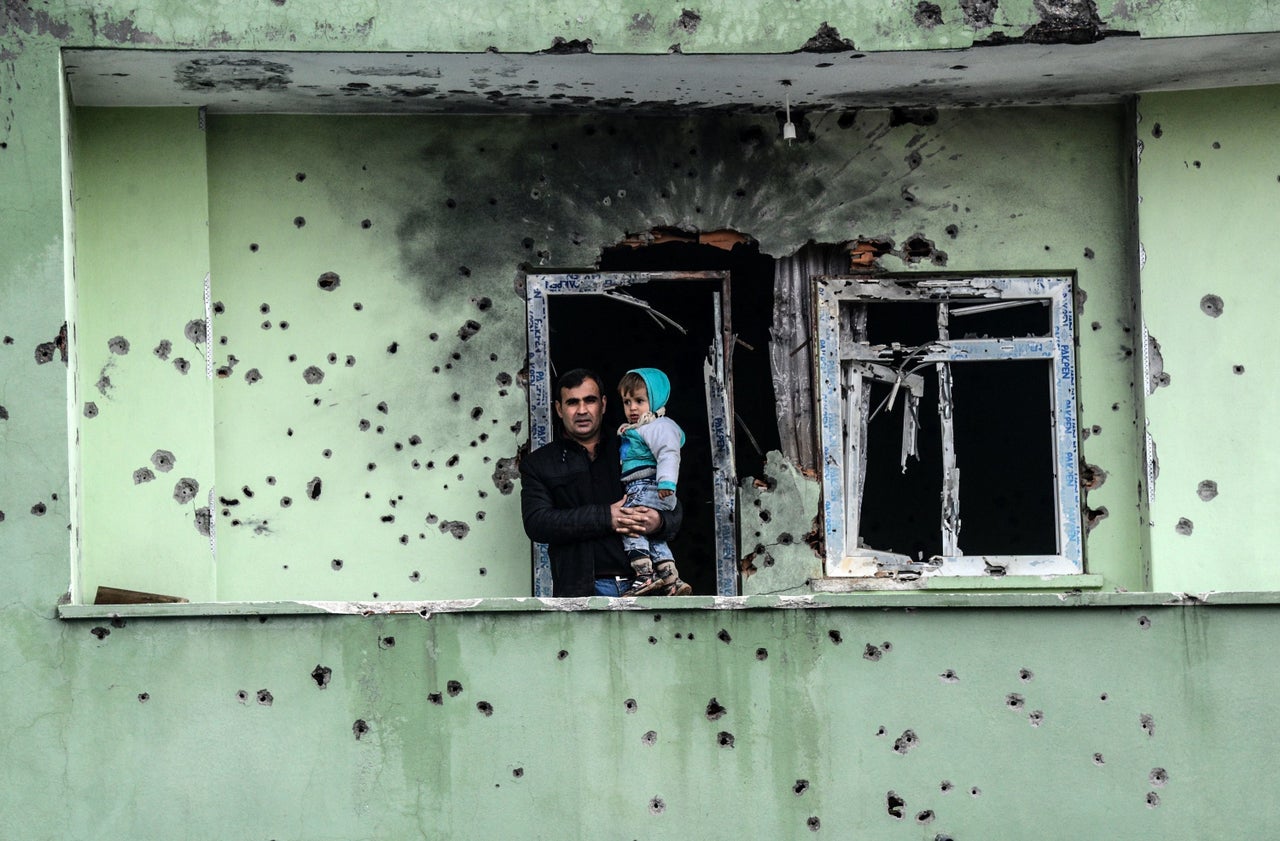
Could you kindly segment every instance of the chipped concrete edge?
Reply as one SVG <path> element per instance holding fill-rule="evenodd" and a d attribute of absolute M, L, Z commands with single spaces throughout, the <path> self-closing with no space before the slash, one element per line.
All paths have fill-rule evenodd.
<path fill-rule="evenodd" d="M 380 602 L 350 601 L 297 601 L 121 605 L 58 605 L 56 617 L 66 620 L 130 618 L 168 618 L 331 615 L 372 616 L 416 614 L 427 620 L 437 614 L 470 613 L 507 613 L 622 612 L 827 609 L 1036 608 L 1086 607 L 1113 608 L 1148 606 L 1240 606 L 1280 604 L 1280 591 L 1187 593 L 1179 592 L 919 592 L 876 592 L 781 595 L 612 598 L 603 597 L 563 598 L 522 597 Z"/>

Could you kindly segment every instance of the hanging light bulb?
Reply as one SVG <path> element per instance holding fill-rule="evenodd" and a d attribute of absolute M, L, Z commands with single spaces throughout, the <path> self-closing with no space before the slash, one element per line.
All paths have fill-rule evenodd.
<path fill-rule="evenodd" d="M 782 128 L 782 137 L 790 144 L 796 140 L 797 134 L 795 125 L 791 122 L 789 104 L 789 91 L 785 91 L 785 110 L 786 120 Z"/>

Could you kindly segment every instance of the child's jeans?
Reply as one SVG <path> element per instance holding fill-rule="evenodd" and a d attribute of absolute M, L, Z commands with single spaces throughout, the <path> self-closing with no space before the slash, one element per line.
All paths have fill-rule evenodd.
<path fill-rule="evenodd" d="M 656 480 L 652 477 L 624 481 L 626 497 L 623 508 L 642 506 L 669 511 L 674 509 L 677 497 L 673 493 L 664 498 L 659 496 Z M 623 546 L 628 552 L 637 551 L 646 553 L 655 564 L 661 561 L 674 559 L 667 542 L 659 540 L 652 540 L 646 535 L 624 535 Z"/>

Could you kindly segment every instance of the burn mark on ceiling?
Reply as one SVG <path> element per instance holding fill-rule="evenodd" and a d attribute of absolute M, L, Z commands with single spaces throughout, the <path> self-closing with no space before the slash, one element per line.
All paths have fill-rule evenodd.
<path fill-rule="evenodd" d="M 175 68 L 175 79 L 182 89 L 196 93 L 258 91 L 283 92 L 291 83 L 292 68 L 285 64 L 251 57 L 245 58 L 220 57 L 192 59 L 181 63 Z"/>

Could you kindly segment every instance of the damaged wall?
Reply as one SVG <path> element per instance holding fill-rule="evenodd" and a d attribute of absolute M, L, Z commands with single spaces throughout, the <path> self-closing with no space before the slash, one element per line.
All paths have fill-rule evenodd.
<path fill-rule="evenodd" d="M 0 12 L 0 529 L 0 704 L 9 718 L 0 745 L 12 771 L 0 795 L 0 823 L 23 839 L 511 837 L 515 826 L 535 835 L 669 838 L 771 836 L 950 837 L 1266 837 L 1277 822 L 1268 746 L 1278 738 L 1273 653 L 1257 644 L 1276 623 L 1275 605 L 1205 606 L 1138 593 L 1078 608 L 1089 597 L 996 598 L 997 610 L 932 610 L 872 597 L 832 597 L 822 610 L 665 611 L 395 616 L 57 620 L 55 604 L 67 587 L 76 424 L 91 424 L 62 356 L 76 311 L 63 284 L 75 253 L 64 237 L 58 46 L 439 50 L 532 49 L 588 37 L 602 50 L 666 50 L 682 9 L 612 8 L 552 3 L 530 10 L 488 3 L 451 11 L 368 3 L 159 4 L 18 3 Z M 784 253 L 811 235 L 928 237 L 962 270 L 1004 259 L 1022 268 L 1078 266 L 1090 297 L 1081 316 L 1087 458 L 1109 477 L 1089 504 L 1107 516 L 1090 539 L 1112 584 L 1127 580 L 1137 538 L 1135 437 L 1110 434 L 1133 423 L 1126 368 L 1136 346 L 1128 311 L 1119 165 L 1132 132 L 1112 110 L 941 116 L 936 126 L 890 130 L 891 153 L 842 180 L 839 168 L 888 123 L 883 113 L 856 123 L 866 138 L 830 150 L 836 114 L 817 127 L 822 163 L 809 206 L 850 202 L 868 173 L 876 192 L 839 223 L 795 221 L 750 229 Z M 828 22 L 860 45 L 943 46 L 954 21 L 998 6 L 964 1 L 924 10 L 872 2 L 699 6 L 699 50 L 796 49 Z M 1218 3 L 1098 3 L 1105 24 L 1151 36 L 1277 28 L 1273 9 L 1242 0 Z M 1174 516 L 1195 522 L 1191 542 L 1205 534 L 1206 515 L 1187 514 L 1239 494 L 1218 471 L 1196 470 L 1205 440 L 1175 426 L 1176 410 L 1197 422 L 1217 407 L 1208 399 L 1153 405 L 1164 459 L 1192 458 Z M 1272 200 L 1263 193 L 1255 208 L 1206 177 L 1176 191 L 1183 155 L 1167 159 L 1168 201 L 1150 184 L 1146 232 L 1179 203 L 1242 222 L 1220 232 L 1228 253 L 1245 253 Z M 946 133 L 948 147 L 917 200 L 968 208 L 992 235 L 980 237 L 902 195 L 908 143 L 917 131 Z M 585 197 L 572 218 L 609 220 L 573 246 L 556 211 L 527 223 L 557 263 L 590 258 L 633 219 L 602 216 Z M 1171 396 L 1189 368 L 1178 333 L 1194 331 L 1205 294 L 1223 299 L 1221 322 L 1249 310 L 1221 288 L 1189 291 L 1186 317 L 1150 320 L 1168 358 Z M 83 343 L 82 366 L 159 361 L 130 326 Z M 470 238 L 472 279 L 509 294 L 513 258 Z M 1151 100 L 1180 122 L 1205 113 L 1227 125 L 1231 98 L 1217 92 Z M 616 196 L 615 172 L 560 163 L 589 197 Z M 1268 144 L 1241 146 L 1207 131 L 1192 144 L 1215 143 L 1274 178 Z M 633 220 L 680 222 L 700 205 L 683 189 L 677 206 L 652 205 Z M 1223 456 L 1226 467 L 1244 472 L 1268 438 L 1265 426 Z M 169 474 L 156 469 L 151 448 L 127 463 L 170 478 L 159 501 L 172 513 L 184 453 Z M 1041 21 L 1040 3 L 999 4 L 1017 35 Z M 1230 574 L 1238 563 L 1222 533 L 1197 555 Z M 1240 536 L 1261 533 L 1256 517 L 1231 514 Z M 964 175 L 958 153 L 987 162 L 972 179 Z M 925 599 L 969 605 L 982 599 L 955 593 Z M 633 771 L 626 784 L 606 785 L 621 764 Z M 479 333 L 516 342 L 514 326 Z M 117 334 L 130 342 L 129 354 L 109 354 Z M 1155 553 L 1191 565 L 1188 549 Z M 526 196 L 539 167 L 510 191 Z M 1253 357 L 1222 361 L 1253 374 Z M 555 128 L 575 137 L 589 117 Z M 808 182 L 769 180 L 779 194 Z M 164 329 L 178 347 L 186 320 Z M 279 174 L 286 183 L 300 171 L 284 160 Z M 748 792 L 751 808 L 722 810 Z M 1025 157 L 1012 169 L 997 147 Z M 180 522 L 183 540 L 197 535 L 193 521 Z M 1243 98 L 1244 114 L 1269 100 Z M 1161 232 L 1185 244 L 1186 228 Z M 759 120 L 762 142 L 777 126 Z M 304 491 L 316 473 L 296 472 Z"/>
<path fill-rule="evenodd" d="M 1280 531 L 1273 514 L 1275 496 L 1272 479 L 1280 470 L 1280 460 L 1272 443 L 1277 355 L 1271 345 L 1276 307 L 1273 285 L 1280 250 L 1273 235 L 1274 209 L 1280 197 L 1280 156 L 1269 136 L 1280 110 L 1280 95 L 1273 87 L 1142 97 L 1137 131 L 1142 147 L 1139 180 L 1142 255 L 1141 304 L 1149 334 L 1146 412 L 1149 433 L 1148 476 L 1153 479 L 1150 520 L 1154 588 L 1199 591 L 1211 589 L 1276 589 L 1280 582 L 1273 558 Z"/>
<path fill-rule="evenodd" d="M 1109 498 L 1134 485 L 1138 446 L 1129 398 L 1128 311 L 1122 109 L 932 111 L 906 120 L 895 111 L 864 111 L 806 117 L 802 144 L 784 145 L 771 121 L 752 119 L 637 120 L 625 117 L 531 118 L 209 116 L 203 133 L 193 111 L 82 109 L 77 121 L 77 179 L 84 243 L 79 253 L 81 437 L 86 495 L 96 503 L 85 508 L 83 601 L 99 584 L 209 599 L 175 581 L 173 558 L 206 558 L 209 579 L 215 574 L 200 509 L 216 517 L 216 600 L 351 598 L 410 599 L 528 594 L 517 498 L 502 469 L 526 439 L 527 399 L 517 384 L 524 361 L 524 304 L 515 280 L 518 265 L 585 266 L 627 234 L 662 226 L 747 232 L 767 254 L 788 255 L 807 241 L 873 239 L 886 245 L 879 266 L 905 270 L 1078 272 L 1080 321 L 1080 393 L 1086 457 L 1113 479 L 1090 493 L 1090 507 L 1117 512 L 1090 540 L 1090 570 L 1137 589 L 1137 513 Z M 173 244 L 180 267 L 144 255 L 153 220 L 183 215 L 148 191 L 168 153 L 159 138 L 180 137 L 200 166 L 207 150 L 211 344 L 184 334 L 204 311 L 202 252 Z M 811 531 L 816 507 L 769 526 L 798 536 Z M 193 184 L 186 216 L 203 222 L 204 185 Z M 176 466 L 151 467 L 157 450 L 174 454 Z M 984 505 L 983 490 L 973 486 L 961 504 Z M 156 148 L 155 154 L 104 153 L 125 148 Z M 206 464 L 211 433 L 217 464 Z M 744 533 L 744 555 L 758 541 Z"/>

